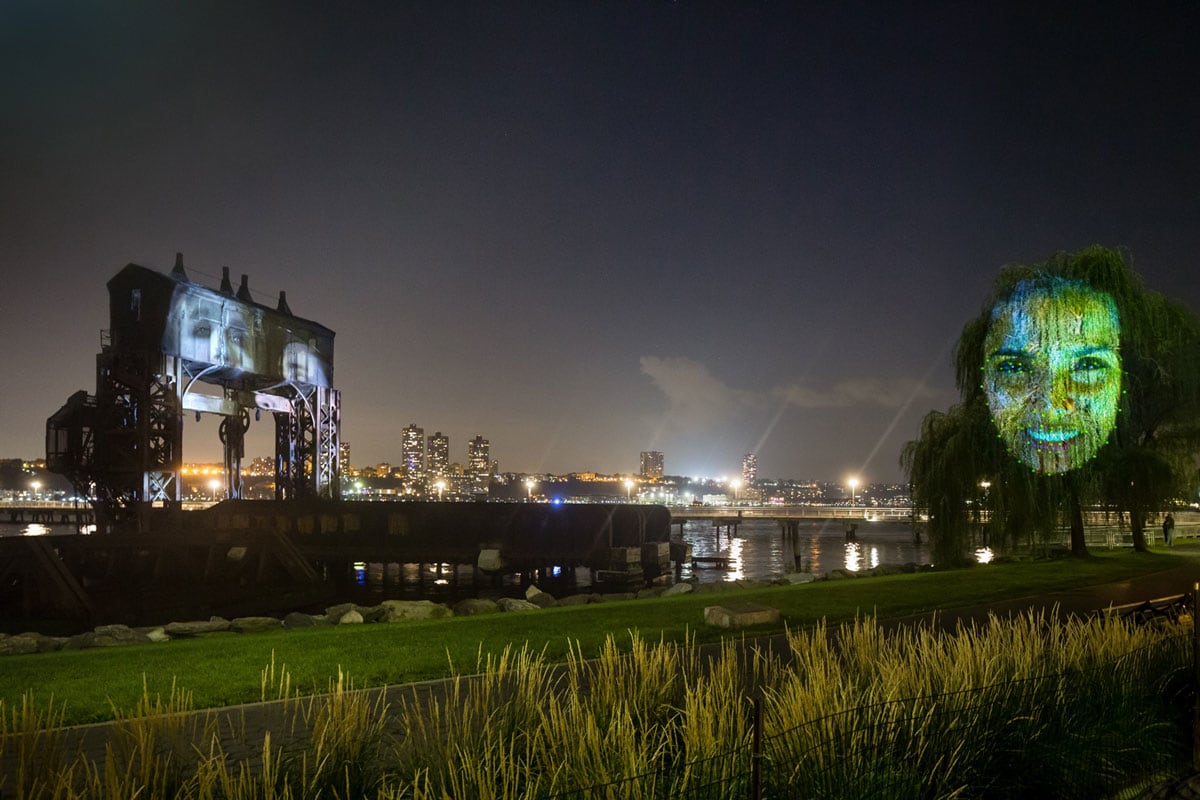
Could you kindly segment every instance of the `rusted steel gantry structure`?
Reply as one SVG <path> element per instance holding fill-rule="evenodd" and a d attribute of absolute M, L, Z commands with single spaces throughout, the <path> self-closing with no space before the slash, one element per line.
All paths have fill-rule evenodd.
<path fill-rule="evenodd" d="M 70 478 L 80 495 L 93 498 L 99 530 L 145 531 L 174 526 L 180 513 L 183 422 L 187 413 L 221 415 L 220 434 L 225 450 L 226 497 L 241 498 L 240 468 L 248 426 L 266 410 L 275 423 L 275 480 L 277 500 L 339 497 L 338 453 L 340 421 L 340 394 L 333 386 L 333 330 L 292 314 L 282 291 L 275 309 L 253 301 L 245 275 L 235 292 L 226 269 L 217 290 L 190 281 L 179 253 L 169 275 L 130 263 L 108 282 L 111 323 L 98 354 L 95 396 L 79 390 L 47 422 L 47 467 Z"/>

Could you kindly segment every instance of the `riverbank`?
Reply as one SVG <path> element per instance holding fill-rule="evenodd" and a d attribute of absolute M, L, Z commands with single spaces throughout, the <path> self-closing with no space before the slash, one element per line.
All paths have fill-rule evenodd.
<path fill-rule="evenodd" d="M 123 650 L 162 653 L 192 644 L 189 670 L 160 691 L 153 673 L 144 674 L 134 703 L 111 701 L 119 721 L 56 732 L 71 705 L 31 701 L 22 711 L 26 733 L 9 739 L 9 759 L 37 740 L 37 767 L 56 770 L 76 757 L 94 765 L 81 774 L 104 794 L 145 785 L 148 797 L 180 796 L 179 780 L 199 791 L 216 780 L 235 796 L 258 797 L 250 784 L 353 787 L 353 796 L 399 797 L 411 781 L 444 769 L 448 796 L 475 796 L 514 769 L 526 782 L 538 776 L 540 759 L 489 756 L 525 741 L 532 755 L 552 753 L 561 736 L 521 735 L 556 718 L 545 703 L 584 712 L 598 702 L 609 725 L 622 719 L 613 699 L 634 709 L 651 734 L 662 724 L 672 755 L 659 765 L 652 754 L 668 752 L 639 736 L 620 745 L 583 718 L 569 725 L 592 754 L 617 748 L 635 760 L 583 768 L 572 780 L 589 787 L 629 779 L 676 777 L 691 786 L 709 772 L 721 797 L 750 778 L 748 681 L 777 683 L 763 712 L 764 747 L 776 756 L 804 752 L 803 759 L 769 757 L 766 778 L 795 786 L 794 768 L 807 769 L 805 782 L 832 776 L 821 753 L 862 762 L 829 785 L 845 797 L 858 796 L 862 776 L 926 785 L 929 774 L 954 775 L 954 785 L 1013 777 L 1062 791 L 1064 779 L 1088 776 L 1081 796 L 1097 796 L 1176 779 L 1187 766 L 1186 724 L 1175 724 L 1168 682 L 1190 651 L 1190 638 L 1173 628 L 1079 625 L 1069 620 L 1132 599 L 1150 599 L 1191 585 L 1200 569 L 1196 551 L 1131 557 L 1067 560 L 775 588 L 773 598 L 795 620 L 799 601 L 813 613 L 844 615 L 851 601 L 859 610 L 836 642 L 825 638 L 825 625 L 773 635 L 763 628 L 753 640 L 728 639 L 696 626 L 677 639 L 666 625 L 657 639 L 647 629 L 610 630 L 567 646 L 565 660 L 544 637 L 589 611 L 625 612 L 651 606 L 666 623 L 677 619 L 692 596 L 488 617 L 511 636 L 515 621 L 535 621 L 538 632 L 495 649 L 479 641 L 471 655 L 444 661 L 447 674 L 472 676 L 362 691 L 361 673 L 339 667 L 313 697 L 288 658 L 324 644 L 339 644 L 342 658 L 362 662 L 365 647 L 383 648 L 382 657 L 405 660 L 401 637 L 363 637 L 364 625 L 331 627 L 288 634 L 297 649 L 276 651 L 254 672 L 256 699 L 287 698 L 201 713 L 191 685 L 208 652 L 223 653 L 226 684 L 239 678 L 239 646 L 261 638 L 216 633 L 199 640 Z M 52 667 L 60 656 L 88 656 L 75 666 L 101 674 L 110 650 L 14 657 L 6 662 Z M 436 623 L 465 634 L 448 620 L 375 627 L 427 646 Z M 1110 732 L 1135 733 L 1145 757 L 1110 759 Z M 910 746 L 913 757 L 932 758 L 929 769 L 883 764 L 872 754 Z M 999 613 L 1001 617 L 956 640 L 919 633 L 928 626 L 951 630 Z M 1155 632 L 1178 656 L 1139 665 Z M 940 598 L 938 613 L 889 616 L 901 604 Z M 762 596 L 764 590 L 744 588 L 721 595 L 721 602 Z M 983 748 L 963 759 L 964 731 Z M 870 684 L 852 676 L 859 661 L 876 680 Z M 863 619 L 865 603 L 874 597 L 876 621 Z M 800 702 L 789 682 L 799 678 L 794 690 L 821 693 Z M 107 762 L 143 768 L 108 772 Z M 1097 763 L 1125 765 L 1119 770 L 1097 772 Z M 1070 742 L 1058 735 L 1065 720 L 1071 724 Z M 789 658 L 807 658 L 802 668 L 787 668 Z M 996 746 L 1002 735 L 1012 738 L 1012 749 Z M 1159 717 L 1146 716 L 1151 703 L 1161 706 Z M 915 714 L 909 705 L 924 703 L 930 708 Z M 745 644 L 761 653 L 747 660 Z M 1013 739 L 1014 719 L 1025 721 Z M 1024 764 L 1014 774 L 1010 756 Z"/>
<path fill-rule="evenodd" d="M 43 703 L 51 697 L 64 706 L 68 724 L 110 719 L 114 708 L 134 707 L 144 690 L 167 697 L 173 686 L 188 690 L 197 709 L 233 705 L 262 699 L 261 671 L 270 663 L 286 664 L 294 687 L 308 694 L 323 692 L 340 672 L 348 673 L 360 687 L 390 685 L 446 677 L 456 665 L 473 664 L 481 655 L 524 644 L 553 661 L 563 661 L 573 652 L 597 653 L 610 633 L 637 631 L 650 641 L 707 643 L 721 641 L 729 632 L 703 625 L 704 609 L 714 604 L 713 594 L 695 594 L 540 609 L 535 612 L 463 616 L 389 624 L 329 626 L 246 635 L 227 631 L 156 644 L 11 656 L 0 659 L 0 700 L 17 709 L 27 690 Z M 824 581 L 797 586 L 746 586 L 723 590 L 720 603 L 752 603 L 780 609 L 780 623 L 751 631 L 755 636 L 872 616 L 883 618 L 920 618 L 948 608 L 984 609 L 1099 586 L 1135 586 L 1133 579 L 1159 573 L 1176 573 L 1176 584 L 1187 582 L 1182 574 L 1200 574 L 1200 549 L 1191 546 L 1146 554 L 1119 552 L 1082 560 L 1062 559 L 860 579 Z M 1113 603 L 1125 601 L 1109 592 Z"/>

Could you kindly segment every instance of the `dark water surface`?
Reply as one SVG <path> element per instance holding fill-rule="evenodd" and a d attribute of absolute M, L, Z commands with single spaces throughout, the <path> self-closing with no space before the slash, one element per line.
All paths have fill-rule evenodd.
<path fill-rule="evenodd" d="M 903 522 L 857 520 L 856 541 L 846 542 L 844 520 L 801 522 L 796 535 L 784 536 L 775 520 L 742 520 L 735 535 L 707 520 L 694 520 L 683 525 L 682 540 L 691 546 L 694 558 L 723 557 L 726 567 L 692 566 L 690 561 L 681 564 L 676 577 L 706 583 L 741 580 L 768 580 L 787 572 L 800 570 L 820 575 L 832 570 L 865 571 L 880 565 L 927 564 L 931 557 L 926 543 L 914 544 L 911 527 Z M 362 603 L 377 603 L 383 599 L 427 599 L 448 602 L 470 596 L 521 595 L 524 588 L 521 575 L 486 576 L 477 574 L 472 565 L 358 562 L 349 575 L 340 576 L 342 598 Z M 557 596 L 593 590 L 592 577 L 588 569 L 549 569 L 536 575 L 539 586 Z M 74 534 L 73 526 L 0 524 L 0 536 Z"/>
<path fill-rule="evenodd" d="M 730 536 L 724 528 L 717 530 L 709 520 L 688 521 L 683 530 L 683 540 L 692 546 L 694 557 L 725 556 L 728 560 L 728 570 L 692 568 L 690 564 L 683 567 L 681 578 L 694 578 L 701 582 L 768 579 L 796 569 L 820 575 L 836 569 L 844 569 L 852 572 L 865 571 L 880 565 L 927 564 L 931 558 L 927 543 L 914 544 L 911 526 L 906 523 L 887 521 L 874 522 L 858 520 L 855 541 L 846 542 L 845 520 L 813 521 L 800 522 L 798 535 L 784 537 L 777 522 L 770 520 L 748 520 L 741 523 L 735 536 Z"/>

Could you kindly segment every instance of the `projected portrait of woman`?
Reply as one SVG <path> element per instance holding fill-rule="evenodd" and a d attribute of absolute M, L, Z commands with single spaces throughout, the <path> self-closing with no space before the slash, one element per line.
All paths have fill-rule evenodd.
<path fill-rule="evenodd" d="M 1058 474 L 1072 470 L 1089 461 L 1106 442 L 1115 425 L 1121 389 L 1120 320 L 1113 298 L 1080 282 L 1052 276 L 1047 276 L 1018 282 L 1012 293 L 994 306 L 984 342 L 983 385 L 994 424 L 1010 453 L 1025 465 L 1043 474 Z"/>

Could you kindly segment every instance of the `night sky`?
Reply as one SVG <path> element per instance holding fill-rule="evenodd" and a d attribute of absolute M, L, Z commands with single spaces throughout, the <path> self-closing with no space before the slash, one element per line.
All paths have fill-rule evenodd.
<path fill-rule="evenodd" d="M 484 434 L 503 471 L 637 471 L 639 450 L 664 450 L 668 474 L 733 475 L 744 452 L 757 451 L 761 477 L 899 479 L 898 452 L 927 411 L 955 401 L 950 352 L 964 322 L 976 314 L 999 267 L 1093 244 L 1125 247 L 1148 284 L 1200 311 L 1200 4 L 1080 4 L 1076 12 L 961 2 L 899 13 L 888 3 L 367 3 L 55 2 L 8 0 L 0 5 L 0 322 L 6 375 L 0 412 L 0 457 L 41 457 L 45 420 L 77 389 L 95 390 L 94 360 L 108 317 L 106 281 L 128 262 L 168 271 L 180 250 L 192 279 L 215 287 L 225 265 L 270 306 L 283 288 L 294 312 L 336 330 L 335 382 L 343 392 L 343 431 L 356 464 L 400 461 L 400 432 L 409 422 L 450 435 L 452 460 L 465 461 L 467 439 Z M 185 459 L 219 460 L 215 422 L 185 423 Z M 270 454 L 270 422 L 251 427 L 250 456 Z"/>

